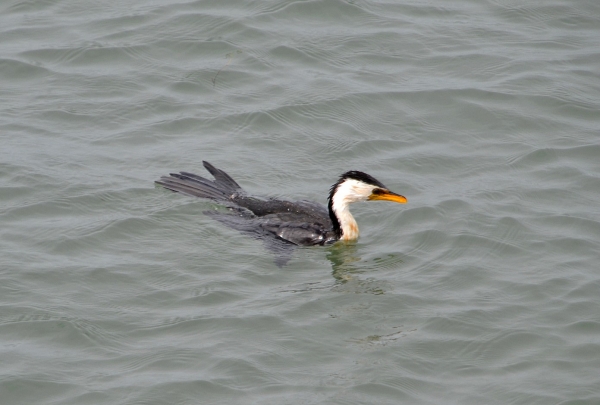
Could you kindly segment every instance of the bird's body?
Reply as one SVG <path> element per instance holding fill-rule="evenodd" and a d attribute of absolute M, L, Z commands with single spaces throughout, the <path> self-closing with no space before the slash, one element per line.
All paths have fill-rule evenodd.
<path fill-rule="evenodd" d="M 345 172 L 331 188 L 327 207 L 310 201 L 298 201 L 294 202 L 274 199 L 262 199 L 248 196 L 240 186 L 228 175 L 207 162 L 203 162 L 206 169 L 214 176 L 215 180 L 209 180 L 197 175 L 185 172 L 175 173 L 163 177 L 155 182 L 170 190 L 198 197 L 206 198 L 221 202 L 237 212 L 240 221 L 224 218 L 219 219 L 230 224 L 236 223 L 238 228 L 251 229 L 297 245 L 322 245 L 332 243 L 338 240 L 354 240 L 358 238 L 358 227 L 348 208 L 349 203 L 370 200 L 384 200 L 405 203 L 407 198 L 391 192 L 377 180 L 365 173 L 355 171 Z"/>

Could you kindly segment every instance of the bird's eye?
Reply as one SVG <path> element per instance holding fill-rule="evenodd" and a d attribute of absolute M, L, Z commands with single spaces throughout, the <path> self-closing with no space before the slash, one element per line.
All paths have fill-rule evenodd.
<path fill-rule="evenodd" d="M 375 188 L 372 190 L 372 194 L 377 195 L 383 194 L 387 191 L 386 190 L 379 188 Z"/>

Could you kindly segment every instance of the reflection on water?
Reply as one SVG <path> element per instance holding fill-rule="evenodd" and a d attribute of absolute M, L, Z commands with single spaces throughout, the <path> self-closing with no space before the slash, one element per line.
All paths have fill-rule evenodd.
<path fill-rule="evenodd" d="M 378 267 L 377 263 L 380 259 L 375 259 L 375 266 L 371 265 L 363 260 L 358 252 L 358 245 L 354 242 L 340 242 L 331 246 L 327 255 L 332 264 L 332 275 L 336 281 L 336 285 L 332 288 L 335 292 L 341 292 L 363 293 L 380 295 L 390 290 L 393 286 L 388 282 L 371 277 L 364 279 L 357 275 L 368 272 L 371 273 L 374 268 Z"/>
<path fill-rule="evenodd" d="M 358 248 L 356 242 L 339 242 L 330 246 L 327 258 L 332 262 L 332 274 L 335 279 L 341 282 L 347 281 L 352 278 L 352 274 L 360 272 L 354 264 L 361 261 L 361 259 L 358 255 Z"/>
<path fill-rule="evenodd" d="M 407 336 L 412 333 L 418 330 L 414 328 L 406 330 L 402 324 L 397 326 L 392 326 L 391 328 L 393 332 L 386 334 L 377 334 L 366 336 L 366 337 L 350 339 L 349 341 L 356 344 L 360 345 L 381 346 L 385 346 L 399 339 Z"/>
<path fill-rule="evenodd" d="M 337 292 L 359 294 L 368 294 L 381 295 L 393 289 L 393 283 L 373 277 L 373 273 L 378 269 L 387 268 L 390 262 L 396 263 L 401 262 L 398 257 L 391 255 L 387 258 L 375 258 L 371 260 L 365 260 L 358 254 L 359 246 L 356 242 L 339 242 L 327 247 L 327 252 L 326 256 L 332 265 L 332 269 L 333 283 L 325 282 L 304 283 L 296 288 L 282 290 L 281 292 L 304 292 L 323 289 Z M 277 254 L 271 247 L 270 249 L 275 255 L 277 262 Z M 367 278 L 361 277 L 362 274 L 369 274 Z M 310 249 L 320 249 L 318 248 L 307 248 Z"/>

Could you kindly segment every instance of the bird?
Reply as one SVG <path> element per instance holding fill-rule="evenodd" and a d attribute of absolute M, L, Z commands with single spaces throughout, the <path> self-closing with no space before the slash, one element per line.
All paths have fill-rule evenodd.
<path fill-rule="evenodd" d="M 222 170 L 218 169 L 204 160 L 203 165 L 214 178 L 214 181 L 188 172 L 171 173 L 167 176 L 163 176 L 154 182 L 171 191 L 212 200 L 222 204 L 238 215 L 215 213 L 218 220 L 240 230 L 269 236 L 294 245 L 305 246 L 326 245 L 341 241 L 351 242 L 358 239 L 359 231 L 357 223 L 349 209 L 350 203 L 366 201 L 389 201 L 403 204 L 407 203 L 407 198 L 391 191 L 378 180 L 366 173 L 354 170 L 343 173 L 330 189 L 327 206 L 312 201 L 289 201 L 270 198 L 260 198 L 249 196 L 235 180 Z"/>

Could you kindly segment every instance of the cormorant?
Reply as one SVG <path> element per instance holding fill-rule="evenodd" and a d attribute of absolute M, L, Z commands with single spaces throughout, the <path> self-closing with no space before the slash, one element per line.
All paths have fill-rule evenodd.
<path fill-rule="evenodd" d="M 210 199 L 222 203 L 239 214 L 235 220 L 229 219 L 233 215 L 221 215 L 219 220 L 244 231 L 254 231 L 273 236 L 296 245 L 325 245 L 339 240 L 348 241 L 355 240 L 360 236 L 357 224 L 349 209 L 349 204 L 354 202 L 382 200 L 405 204 L 408 200 L 403 196 L 392 192 L 380 182 L 368 174 L 358 171 L 349 171 L 341 175 L 337 182 L 330 189 L 327 207 L 317 203 L 308 201 L 298 201 L 294 202 L 274 199 L 262 199 L 250 196 L 226 173 L 203 160 L 203 165 L 213 175 L 214 181 L 188 172 L 172 173 L 155 182 L 170 190 L 193 196 Z"/>

